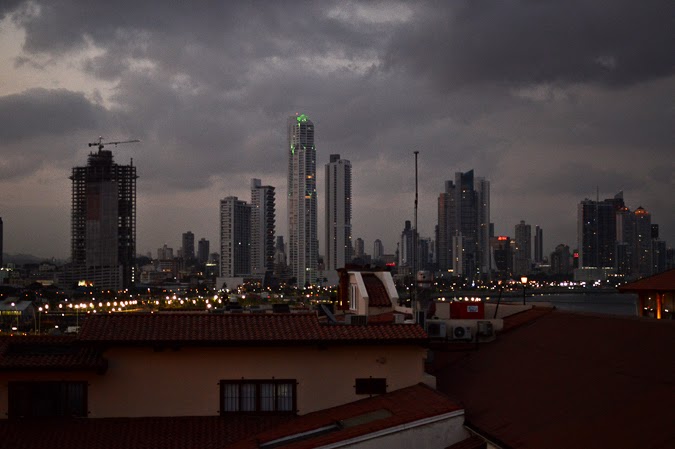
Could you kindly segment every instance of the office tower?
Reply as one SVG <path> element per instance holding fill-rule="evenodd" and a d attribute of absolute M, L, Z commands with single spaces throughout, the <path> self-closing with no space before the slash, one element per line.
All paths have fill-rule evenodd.
<path fill-rule="evenodd" d="M 269 186 L 263 186 L 260 179 L 251 179 L 251 274 L 262 275 L 266 273 L 272 273 L 274 268 L 275 244 L 275 187 Z"/>
<path fill-rule="evenodd" d="M 335 270 L 343 267 L 352 260 L 352 246 L 351 242 L 352 236 L 351 222 L 352 208 L 352 169 L 350 161 L 340 158 L 340 154 L 331 154 L 328 163 L 325 167 L 325 188 L 326 192 L 325 203 L 325 249 L 326 253 L 325 262 L 326 270 Z M 356 254 L 358 258 L 364 254 Z"/>
<path fill-rule="evenodd" d="M 2 217 L 0 217 L 0 267 L 4 266 L 3 265 L 3 240 L 4 236 L 3 225 Z"/>
<path fill-rule="evenodd" d="M 489 276 L 491 272 L 490 241 L 491 234 L 490 219 L 490 182 L 482 177 L 477 177 L 475 183 L 475 188 L 478 200 L 477 205 L 478 232 L 477 245 L 478 260 L 481 274 Z"/>
<path fill-rule="evenodd" d="M 440 270 L 446 270 L 453 269 L 455 275 L 461 275 L 471 279 L 481 274 L 485 276 L 489 275 L 491 262 L 489 245 L 490 231 L 490 182 L 480 177 L 474 179 L 474 170 L 463 173 L 459 172 L 455 173 L 455 181 L 445 181 L 445 191 L 439 195 L 438 204 L 437 259 Z M 457 253 L 455 249 L 462 249 L 462 254 Z M 457 267 L 459 271 L 455 271 L 453 267 Z"/>
<path fill-rule="evenodd" d="M 314 125 L 304 113 L 288 118 L 288 154 L 289 158 L 288 173 L 288 205 L 289 261 L 291 276 L 295 277 L 297 286 L 301 287 L 316 282 L 317 276 L 318 243 L 317 224 L 316 156 L 316 149 L 314 143 Z"/>
<path fill-rule="evenodd" d="M 220 203 L 220 277 L 237 277 L 250 274 L 250 239 L 251 217 L 251 206 L 235 197 L 231 196 L 223 199 Z"/>
<path fill-rule="evenodd" d="M 626 276 L 631 276 L 634 269 L 635 239 L 636 234 L 635 227 L 635 215 L 625 206 L 617 210 L 615 215 L 616 225 L 615 267 L 617 273 Z"/>
<path fill-rule="evenodd" d="M 420 237 L 418 240 L 418 251 L 417 253 L 418 257 L 417 270 L 430 270 L 432 267 L 433 250 L 432 248 L 433 244 L 431 238 L 424 238 Z"/>
<path fill-rule="evenodd" d="M 570 259 L 571 259 L 569 246 L 562 244 L 558 244 L 552 254 L 551 252 L 551 274 L 554 275 L 565 276 L 570 274 L 572 266 L 571 267 Z"/>
<path fill-rule="evenodd" d="M 163 247 L 157 249 L 157 259 L 160 260 L 171 260 L 174 258 L 173 249 L 164 244 Z"/>
<path fill-rule="evenodd" d="M 136 168 L 132 165 L 119 165 L 113 162 L 112 151 L 100 149 L 89 154 L 87 165 L 83 167 L 73 167 L 71 177 L 72 183 L 71 241 L 71 263 L 66 270 L 66 284 L 80 283 L 93 286 L 98 289 L 120 290 L 132 287 L 135 282 L 134 264 L 136 249 Z"/>
<path fill-rule="evenodd" d="M 210 248 L 210 242 L 204 238 L 201 238 L 198 243 L 197 258 L 199 263 L 206 263 L 208 260 Z"/>
<path fill-rule="evenodd" d="M 494 268 L 501 277 L 508 277 L 513 271 L 511 249 L 511 239 L 507 236 L 499 236 L 495 237 L 491 237 L 490 243 L 492 256 L 494 260 Z"/>
<path fill-rule="evenodd" d="M 515 252 L 514 273 L 517 275 L 525 275 L 529 274 L 530 270 L 532 256 L 531 255 L 531 226 L 523 221 L 521 219 L 520 223 L 515 226 Z"/>
<path fill-rule="evenodd" d="M 365 253 L 365 243 L 363 239 L 361 238 L 357 238 L 355 244 L 354 253 L 354 257 L 358 257 L 360 258 L 364 257 Z"/>
<path fill-rule="evenodd" d="M 373 251 L 373 260 L 375 261 L 382 260 L 382 256 L 384 255 L 384 250 L 383 245 L 380 239 L 376 239 L 374 242 Z"/>
<path fill-rule="evenodd" d="M 534 245 L 534 262 L 539 264 L 543 262 L 543 231 L 539 225 L 535 226 Z"/>
<path fill-rule="evenodd" d="M 182 234 L 182 247 L 181 245 L 182 253 L 182 258 L 185 260 L 190 260 L 194 259 L 195 255 L 194 250 L 194 234 L 190 231 Z"/>
<path fill-rule="evenodd" d="M 579 259 L 579 268 L 589 267 L 604 268 L 615 268 L 615 248 L 617 237 L 616 214 L 624 207 L 622 191 L 613 198 L 601 201 L 585 199 L 578 206 L 577 232 Z"/>
<path fill-rule="evenodd" d="M 635 268 L 634 273 L 639 277 L 644 277 L 652 274 L 652 233 L 651 214 L 641 207 L 639 207 L 634 211 L 635 221 Z"/>
<path fill-rule="evenodd" d="M 399 251 L 399 273 L 402 274 L 411 273 L 414 267 L 415 261 L 414 259 L 415 255 L 413 252 L 414 246 L 414 242 L 416 241 L 415 230 L 412 229 L 410 220 L 406 220 L 401 236 Z"/>

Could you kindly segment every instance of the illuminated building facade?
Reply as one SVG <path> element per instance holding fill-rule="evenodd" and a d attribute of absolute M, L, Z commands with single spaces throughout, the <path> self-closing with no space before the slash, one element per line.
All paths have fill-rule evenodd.
<path fill-rule="evenodd" d="M 275 244 L 275 187 L 269 186 L 263 186 L 260 179 L 251 179 L 251 186 L 251 274 L 262 275 L 266 273 L 272 273 L 274 268 Z"/>

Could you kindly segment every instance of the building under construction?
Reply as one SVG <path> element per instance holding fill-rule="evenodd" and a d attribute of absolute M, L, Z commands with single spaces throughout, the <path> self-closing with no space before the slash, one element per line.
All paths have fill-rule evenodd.
<path fill-rule="evenodd" d="M 71 250 L 72 262 L 66 278 L 69 287 L 76 285 L 84 285 L 103 290 L 122 290 L 134 285 L 134 267 L 136 244 L 136 184 L 137 176 L 133 161 L 128 165 L 119 165 L 113 162 L 112 151 L 103 150 L 100 142 L 98 152 L 89 153 L 87 167 L 73 167 L 71 176 L 72 184 Z"/>

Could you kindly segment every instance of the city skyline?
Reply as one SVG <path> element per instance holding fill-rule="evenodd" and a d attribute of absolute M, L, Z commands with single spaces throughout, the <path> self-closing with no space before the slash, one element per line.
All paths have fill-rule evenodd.
<path fill-rule="evenodd" d="M 277 234 L 288 238 L 286 218 L 286 138 L 283 131 L 286 117 L 294 112 L 305 112 L 316 124 L 317 166 L 328 164 L 330 154 L 339 154 L 354 164 L 352 236 L 363 238 L 368 249 L 380 238 L 387 253 L 394 253 L 405 220 L 412 220 L 414 200 L 413 151 L 419 151 L 420 192 L 418 229 L 421 238 L 435 235 L 437 196 L 453 173 L 474 170 L 490 181 L 490 209 L 496 235 L 513 235 L 514 226 L 521 220 L 544 229 L 544 258 L 560 243 L 576 247 L 576 206 L 586 198 L 606 198 L 623 189 L 627 205 L 646 209 L 670 246 L 675 239 L 675 199 L 666 193 L 673 190 L 672 142 L 675 117 L 670 94 L 675 88 L 675 62 L 669 44 L 673 6 L 662 2 L 632 3 L 616 2 L 609 11 L 584 2 L 550 2 L 536 9 L 517 3 L 387 4 L 329 3 L 304 5 L 301 18 L 280 4 L 256 8 L 236 2 L 220 7 L 187 10 L 165 5 L 88 3 L 85 19 L 78 4 L 17 1 L 0 5 L 0 52 L 3 80 L 0 102 L 2 160 L 0 164 L 0 216 L 4 220 L 4 251 L 67 259 L 70 246 L 70 169 L 85 162 L 91 144 L 100 134 L 107 140 L 141 139 L 140 145 L 111 147 L 116 163 L 137 166 L 137 253 L 144 254 L 166 244 L 176 247 L 187 230 L 218 244 L 218 201 L 230 195 L 248 199 L 250 178 L 261 178 L 277 189 Z M 319 250 L 324 255 L 323 173 L 317 171 Z M 321 44 L 312 50 L 304 44 L 310 39 Z M 162 25 L 153 25 L 159 10 Z"/>

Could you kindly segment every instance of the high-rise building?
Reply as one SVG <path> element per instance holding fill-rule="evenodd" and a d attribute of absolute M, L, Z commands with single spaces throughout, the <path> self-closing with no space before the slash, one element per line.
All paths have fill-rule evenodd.
<path fill-rule="evenodd" d="M 161 261 L 168 260 L 173 260 L 174 257 L 173 248 L 168 247 L 167 244 L 164 244 L 163 247 L 157 249 L 157 259 Z"/>
<path fill-rule="evenodd" d="M 491 268 L 490 247 L 490 182 L 480 177 L 474 179 L 474 170 L 463 173 L 459 172 L 455 173 L 455 181 L 445 181 L 445 191 L 439 195 L 438 204 L 438 227 L 436 239 L 437 254 L 436 259 L 440 270 L 453 269 L 454 273 L 472 279 L 480 275 L 488 276 Z M 461 248 L 461 255 L 455 252 Z"/>
<path fill-rule="evenodd" d="M 384 254 L 384 248 L 381 240 L 377 238 L 374 242 L 373 251 L 373 260 L 376 261 L 382 260 L 382 258 Z"/>
<path fill-rule="evenodd" d="M 495 237 L 491 237 L 491 250 L 494 261 L 494 269 L 500 277 L 505 277 L 510 276 L 513 271 L 513 265 L 512 267 L 513 258 L 511 254 L 511 239 L 507 236 L 497 236 Z"/>
<path fill-rule="evenodd" d="M 206 238 L 201 238 L 198 243 L 197 258 L 199 263 L 202 264 L 207 262 L 209 258 L 210 244 L 209 240 L 204 239 Z"/>
<path fill-rule="evenodd" d="M 515 226 L 515 245 L 514 274 L 519 275 L 524 275 L 529 274 L 532 260 L 531 243 L 531 225 L 527 224 L 521 220 L 520 223 Z"/>
<path fill-rule="evenodd" d="M 0 267 L 4 266 L 3 265 L 3 241 L 4 237 L 3 224 L 2 217 L 0 217 Z"/>
<path fill-rule="evenodd" d="M 325 167 L 325 188 L 326 192 L 325 209 L 325 264 L 327 270 L 336 270 L 343 267 L 352 260 L 352 246 L 351 242 L 352 236 L 351 218 L 352 212 L 352 168 L 349 160 L 341 159 L 339 154 L 331 154 L 328 163 Z"/>
<path fill-rule="evenodd" d="M 535 226 L 534 245 L 534 262 L 539 264 L 543 262 L 544 258 L 543 257 L 543 231 L 541 227 L 537 225 Z"/>
<path fill-rule="evenodd" d="M 651 214 L 642 207 L 638 207 L 634 212 L 635 220 L 635 256 L 635 266 L 634 273 L 639 277 L 644 277 L 652 274 L 652 231 Z"/>
<path fill-rule="evenodd" d="M 194 234 L 190 231 L 186 231 L 188 232 L 182 234 L 182 256 L 184 260 L 191 260 L 195 258 L 194 243 Z"/>
<path fill-rule="evenodd" d="M 263 186 L 260 179 L 251 179 L 251 269 L 252 274 L 261 275 L 273 272 L 274 266 L 275 244 L 275 216 L 276 212 L 275 201 L 275 188 L 271 186 Z"/>
<path fill-rule="evenodd" d="M 316 150 L 314 142 L 314 125 L 305 114 L 299 114 L 288 119 L 288 154 L 289 158 L 288 173 L 288 202 L 289 264 L 292 276 L 299 287 L 314 283 L 317 279 L 318 245 L 317 222 L 316 158 Z"/>
<path fill-rule="evenodd" d="M 244 201 L 238 200 L 237 197 L 231 196 L 223 199 L 220 203 L 220 277 L 237 277 L 250 274 L 250 237 L 251 207 Z"/>
<path fill-rule="evenodd" d="M 621 191 L 614 198 L 597 201 L 586 199 L 578 205 L 577 236 L 578 240 L 579 268 L 591 267 L 600 268 L 615 268 L 615 254 L 617 237 L 616 214 L 624 207 L 623 196 Z"/>
<path fill-rule="evenodd" d="M 559 244 L 551 254 L 550 259 L 551 257 L 551 275 L 565 276 L 570 274 L 572 268 L 570 250 L 569 246 L 563 244 Z"/>
<path fill-rule="evenodd" d="M 354 257 L 356 257 L 363 258 L 365 254 L 365 243 L 363 239 L 361 238 L 357 238 L 355 243 L 354 250 Z"/>
<path fill-rule="evenodd" d="M 71 177 L 72 183 L 71 241 L 71 262 L 66 271 L 66 284 L 82 283 L 101 289 L 118 290 L 132 287 L 135 282 L 134 262 L 136 251 L 136 168 L 132 165 L 119 165 L 113 162 L 112 151 L 100 149 L 89 154 L 87 165 L 83 167 L 73 167 Z"/>

